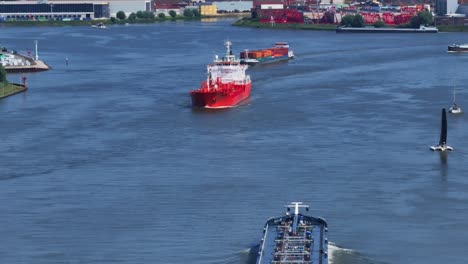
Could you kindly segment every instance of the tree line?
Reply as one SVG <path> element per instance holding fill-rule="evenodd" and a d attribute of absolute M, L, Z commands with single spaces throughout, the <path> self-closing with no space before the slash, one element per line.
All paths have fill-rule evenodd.
<path fill-rule="evenodd" d="M 139 20 L 148 21 L 153 21 L 157 19 L 165 19 L 167 14 L 163 13 L 159 13 L 156 17 L 155 13 L 148 11 L 143 11 L 133 12 L 127 16 L 124 11 L 119 11 L 116 13 L 116 17 L 111 17 L 111 22 L 114 23 L 120 22 L 124 21 L 135 22 Z M 187 18 L 200 17 L 200 13 L 198 9 L 191 9 L 185 8 L 183 13 L 183 17 Z M 170 10 L 168 13 L 170 18 L 176 18 L 177 14 L 174 10 Z"/>

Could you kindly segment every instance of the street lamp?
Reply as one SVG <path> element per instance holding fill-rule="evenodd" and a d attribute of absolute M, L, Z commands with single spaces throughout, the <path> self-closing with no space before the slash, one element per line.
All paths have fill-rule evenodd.
<path fill-rule="evenodd" d="M 50 8 L 51 12 L 50 10 L 51 14 L 51 21 L 53 18 L 53 6 L 55 5 L 51 4 L 50 3 Z"/>

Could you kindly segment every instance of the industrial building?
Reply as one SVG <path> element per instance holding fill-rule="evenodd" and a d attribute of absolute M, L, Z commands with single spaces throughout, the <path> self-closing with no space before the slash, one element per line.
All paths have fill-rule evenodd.
<path fill-rule="evenodd" d="M 459 4 L 458 5 L 458 0 L 436 0 L 435 3 L 435 7 L 436 15 L 439 16 L 444 16 L 448 14 L 455 14 L 457 11 Z"/>
<path fill-rule="evenodd" d="M 28 1 L 12 1 L 8 2 L 0 2 L 0 20 L 36 20 L 59 19 L 80 20 L 100 18 L 104 18 L 109 17 L 109 6 L 108 2 L 73 2 L 51 1 L 47 3 L 40 3 Z"/>
<path fill-rule="evenodd" d="M 253 1 L 215 1 L 211 3 L 216 6 L 218 11 L 222 13 L 225 12 L 230 12 L 241 11 L 239 12 L 250 11 L 253 7 Z"/>
<path fill-rule="evenodd" d="M 42 0 L 22 0 L 18 1 L 4 1 L 0 2 L 0 20 L 47 20 L 51 19 L 58 20 L 82 20 L 114 17 L 118 11 L 122 11 L 128 14 L 139 11 L 154 11 L 154 4 L 152 0 L 109 0 L 105 1 L 69 0 L 50 0 L 46 1 Z"/>

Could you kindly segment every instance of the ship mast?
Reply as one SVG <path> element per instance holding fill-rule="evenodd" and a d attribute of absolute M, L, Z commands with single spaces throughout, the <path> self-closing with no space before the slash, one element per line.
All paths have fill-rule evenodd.
<path fill-rule="evenodd" d="M 231 48 L 232 44 L 228 39 L 228 41 L 224 41 L 226 42 L 224 43 L 227 49 L 225 59 L 226 57 L 226 61 L 231 62 L 233 62 L 235 57 L 232 53 L 232 52 Z"/>
<path fill-rule="evenodd" d="M 300 209 L 298 208 L 305 208 L 307 212 L 309 209 L 309 205 L 306 205 L 301 202 L 293 202 L 289 205 L 286 205 L 287 210 L 290 211 L 292 207 L 293 209 L 294 207 L 294 217 L 292 229 L 292 231 L 295 235 L 297 229 L 299 214 Z"/>

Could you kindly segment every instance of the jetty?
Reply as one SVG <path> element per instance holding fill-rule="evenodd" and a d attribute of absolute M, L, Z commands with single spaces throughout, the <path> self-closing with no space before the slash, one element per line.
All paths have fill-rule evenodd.
<path fill-rule="evenodd" d="M 405 28 L 383 27 L 379 28 L 373 27 L 348 27 L 342 26 L 336 28 L 336 33 L 438 33 L 438 29 L 436 27 L 432 27 L 420 26 L 420 28 Z"/>
<path fill-rule="evenodd" d="M 17 73 L 30 72 L 45 71 L 51 68 L 43 61 L 39 59 L 37 47 L 37 41 L 35 41 L 35 57 L 26 56 L 15 51 L 9 51 L 5 48 L 2 48 L 0 52 L 0 62 L 8 73 Z"/>

